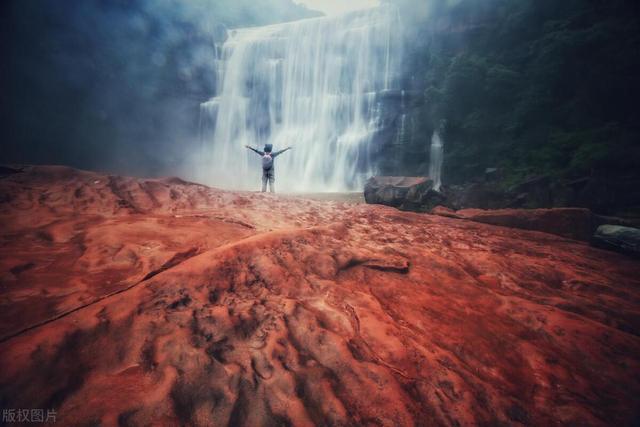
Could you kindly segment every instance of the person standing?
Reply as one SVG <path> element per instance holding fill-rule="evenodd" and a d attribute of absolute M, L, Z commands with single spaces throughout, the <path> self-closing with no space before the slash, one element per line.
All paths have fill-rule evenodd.
<path fill-rule="evenodd" d="M 292 148 L 293 147 L 288 147 L 282 150 L 274 152 L 272 151 L 273 147 L 272 144 L 265 144 L 263 152 L 248 145 L 244 146 L 253 151 L 262 157 L 262 169 L 263 173 L 262 178 L 262 192 L 266 192 L 267 182 L 269 183 L 269 189 L 273 194 L 275 191 L 274 185 L 275 181 L 274 168 L 274 158 Z"/>

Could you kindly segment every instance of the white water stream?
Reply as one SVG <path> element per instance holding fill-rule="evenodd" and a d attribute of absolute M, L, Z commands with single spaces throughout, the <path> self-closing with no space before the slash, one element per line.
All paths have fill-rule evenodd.
<path fill-rule="evenodd" d="M 369 144 L 374 134 L 380 130 L 380 93 L 394 88 L 399 71 L 400 59 L 400 24 L 397 10 L 389 5 L 335 17 L 324 17 L 262 27 L 231 30 L 227 40 L 222 47 L 218 94 L 203 105 L 201 112 L 216 126 L 211 140 L 205 141 L 204 162 L 207 166 L 204 176 L 206 181 L 215 186 L 236 189 L 259 189 L 261 169 L 259 156 L 243 147 L 249 145 L 262 149 L 265 143 L 273 144 L 275 151 L 292 145 L 293 149 L 276 159 L 276 188 L 285 191 L 338 191 L 361 190 L 365 181 L 374 171 L 369 156 Z"/>
<path fill-rule="evenodd" d="M 441 185 L 441 176 L 443 161 L 443 143 L 440 134 L 438 130 L 433 132 L 430 149 L 430 155 L 429 176 L 434 182 L 434 188 L 436 191 L 440 191 Z"/>

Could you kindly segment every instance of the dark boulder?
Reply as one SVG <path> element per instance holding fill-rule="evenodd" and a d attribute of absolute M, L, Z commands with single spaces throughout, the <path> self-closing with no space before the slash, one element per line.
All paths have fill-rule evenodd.
<path fill-rule="evenodd" d="M 407 177 L 377 176 L 369 179 L 366 183 L 364 193 L 365 201 L 370 204 L 380 204 L 399 208 L 404 210 L 419 211 L 428 211 L 434 207 L 441 204 L 445 201 L 445 196 L 433 189 L 433 182 L 430 178 L 424 177 Z"/>
<path fill-rule="evenodd" d="M 622 226 L 616 225 L 606 224 L 598 227 L 591 241 L 593 245 L 602 248 L 629 254 L 640 258 L 640 229 L 636 228 Z"/>

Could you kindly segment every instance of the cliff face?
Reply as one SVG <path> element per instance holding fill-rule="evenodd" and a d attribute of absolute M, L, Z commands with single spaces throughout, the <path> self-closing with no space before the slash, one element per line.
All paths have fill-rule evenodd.
<path fill-rule="evenodd" d="M 640 29 L 638 5 L 627 1 L 593 2 L 578 0 L 569 2 L 492 0 L 485 2 L 432 2 L 430 7 L 409 1 L 397 0 L 406 26 L 405 88 L 413 101 L 406 110 L 402 126 L 400 114 L 396 120 L 404 136 L 399 144 L 395 138 L 383 149 L 381 159 L 382 173 L 388 175 L 424 175 L 428 172 L 429 144 L 434 130 L 444 121 L 444 185 L 462 185 L 482 181 L 487 170 L 499 171 L 494 187 L 508 189 L 535 178 L 545 177 L 551 185 L 544 191 L 559 193 L 553 188 L 589 181 L 590 191 L 598 201 L 572 200 L 575 205 L 587 207 L 609 214 L 627 210 L 639 210 L 640 196 L 634 190 L 640 182 L 638 111 L 634 101 L 640 94 L 640 61 L 636 53 L 640 50 L 636 35 Z M 558 196 L 550 205 L 562 206 L 566 197 Z M 531 207 L 549 207 L 532 199 Z"/>
<path fill-rule="evenodd" d="M 29 2 L 9 0 L 0 4 L 0 50 L 3 59 L 0 87 L 4 95 L 0 105 L 0 124 L 3 149 L 0 153 L 0 162 L 59 164 L 149 176 L 176 174 L 200 146 L 200 104 L 210 98 L 216 89 L 216 46 L 226 38 L 226 28 L 262 25 L 307 18 L 318 14 L 288 0 L 264 0 L 258 9 L 251 0 L 180 1 L 168 0 L 157 4 L 145 2 L 69 0 L 64 8 L 52 0 Z"/>
<path fill-rule="evenodd" d="M 0 365 L 0 398 L 6 408 L 56 408 L 58 422 L 66 426 L 91 423 L 135 425 L 264 425 L 286 423 L 297 425 L 469 425 L 473 424 L 588 425 L 631 424 L 640 387 L 640 319 L 637 314 L 640 299 L 637 261 L 556 236 L 441 217 L 400 212 L 391 208 L 261 194 L 226 192 L 174 179 L 146 180 L 98 174 L 57 167 L 29 167 L 0 178 Z"/>

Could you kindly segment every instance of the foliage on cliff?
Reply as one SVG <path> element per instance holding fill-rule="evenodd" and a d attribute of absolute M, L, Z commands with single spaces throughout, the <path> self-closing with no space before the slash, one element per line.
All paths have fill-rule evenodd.
<path fill-rule="evenodd" d="M 407 61 L 412 84 L 424 94 L 424 105 L 420 110 L 414 146 L 428 144 L 430 134 L 440 120 L 446 120 L 445 181 L 460 182 L 478 178 L 488 167 L 497 167 L 503 170 L 504 184 L 509 185 L 532 175 L 547 174 L 564 178 L 608 174 L 637 176 L 640 169 L 640 116 L 637 101 L 640 96 L 640 9 L 637 2 L 621 0 L 607 1 L 585 0 L 488 0 L 432 1 L 422 14 L 415 14 L 416 3 L 399 0 L 402 14 L 409 27 Z"/>

